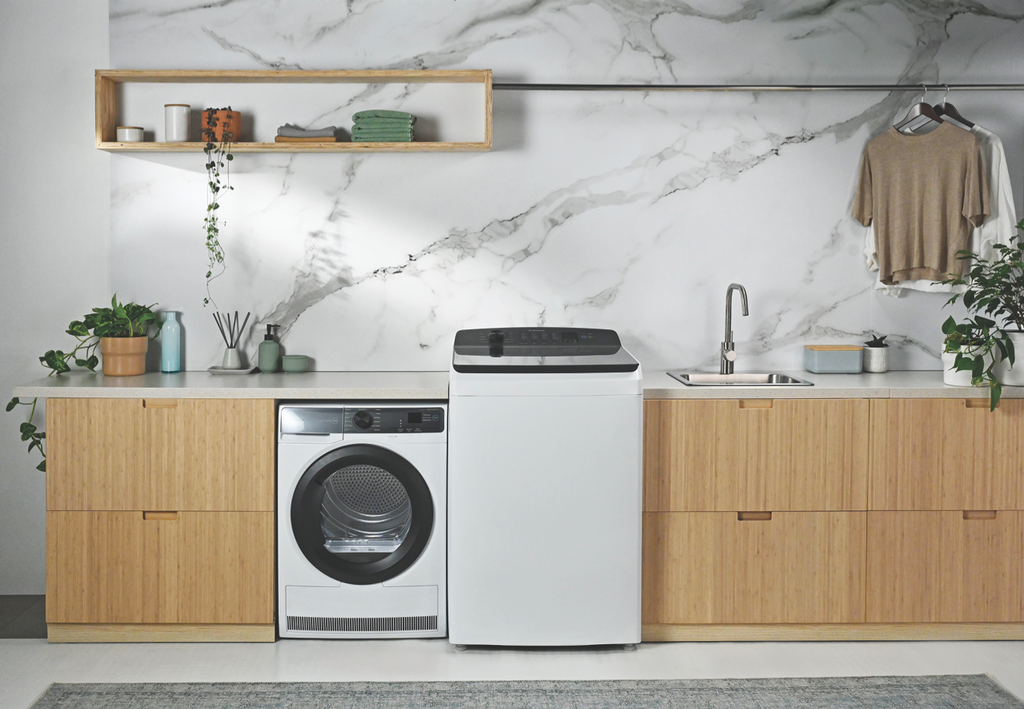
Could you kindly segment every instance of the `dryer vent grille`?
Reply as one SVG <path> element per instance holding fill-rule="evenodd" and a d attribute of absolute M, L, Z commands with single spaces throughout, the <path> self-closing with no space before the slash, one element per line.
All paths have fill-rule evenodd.
<path fill-rule="evenodd" d="M 339 632 L 387 632 L 430 631 L 437 630 L 437 615 L 431 616 L 397 617 L 319 617 L 287 616 L 287 626 L 289 630 L 306 631 Z"/>

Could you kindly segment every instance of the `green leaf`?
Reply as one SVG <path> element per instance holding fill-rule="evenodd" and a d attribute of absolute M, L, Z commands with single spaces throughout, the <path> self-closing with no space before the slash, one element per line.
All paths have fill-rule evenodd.
<path fill-rule="evenodd" d="M 39 463 L 36 467 L 36 469 L 40 471 L 45 473 L 46 471 L 46 461 L 45 459 Z"/>
<path fill-rule="evenodd" d="M 18 397 L 14 397 L 9 402 L 6 407 L 6 411 L 9 412 L 13 410 L 20 402 Z"/>

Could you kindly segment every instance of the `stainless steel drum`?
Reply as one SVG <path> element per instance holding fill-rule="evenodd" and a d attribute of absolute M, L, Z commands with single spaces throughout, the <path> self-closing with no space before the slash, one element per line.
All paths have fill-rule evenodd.
<path fill-rule="evenodd" d="M 405 487 L 392 475 L 384 469 L 371 465 L 360 464 L 347 466 L 336 471 L 325 481 L 321 515 L 321 525 L 327 550 L 336 554 L 369 554 L 390 553 L 398 549 L 408 533 L 412 516 L 411 502 Z"/>

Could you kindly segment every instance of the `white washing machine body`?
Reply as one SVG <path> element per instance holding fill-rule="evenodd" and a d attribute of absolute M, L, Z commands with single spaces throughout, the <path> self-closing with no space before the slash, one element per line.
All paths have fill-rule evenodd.
<path fill-rule="evenodd" d="M 328 402 L 320 403 L 281 403 L 278 408 L 278 477 L 277 532 L 278 562 L 278 625 L 281 638 L 377 638 L 444 637 L 447 632 L 446 551 L 447 404 L 437 402 Z"/>

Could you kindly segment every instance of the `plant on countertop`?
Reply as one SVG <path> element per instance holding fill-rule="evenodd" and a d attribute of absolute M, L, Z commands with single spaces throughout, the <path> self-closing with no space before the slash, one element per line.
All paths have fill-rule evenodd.
<path fill-rule="evenodd" d="M 41 364 L 51 370 L 48 376 L 71 371 L 71 364 L 94 372 L 100 358 L 94 353 L 102 338 L 108 337 L 123 338 L 146 337 L 154 324 L 157 330 L 150 337 L 155 338 L 161 326 L 150 306 L 128 303 L 120 304 L 115 293 L 109 308 L 95 308 L 81 320 L 72 321 L 66 332 L 78 339 L 78 344 L 69 352 L 58 350 L 49 350 L 38 358 Z M 45 432 L 38 431 L 33 421 L 37 405 L 37 398 L 29 402 L 15 397 L 7 404 L 6 411 L 10 412 L 18 405 L 31 406 L 29 420 L 20 425 L 21 440 L 29 442 L 28 452 L 37 447 L 44 459 L 37 468 L 45 473 Z"/>
<path fill-rule="evenodd" d="M 218 111 L 232 111 L 230 107 L 223 108 L 208 108 L 203 113 L 203 138 L 205 142 L 203 150 L 206 156 L 207 186 L 207 205 L 204 223 L 208 261 L 208 269 L 206 273 L 206 284 L 207 294 L 203 301 L 204 307 L 213 301 L 210 291 L 210 281 L 223 274 L 226 268 L 223 249 L 219 241 L 218 210 L 220 206 L 219 201 L 223 193 L 234 189 L 230 184 L 230 175 L 229 164 L 233 159 L 230 147 L 234 137 L 230 131 L 225 130 L 220 132 L 220 138 L 217 139 Z"/>
<path fill-rule="evenodd" d="M 992 371 L 997 357 L 1007 360 L 1012 368 L 1015 361 L 1014 346 L 1007 333 L 1006 325 L 1012 325 L 1014 329 L 1024 331 L 1024 218 L 1017 225 L 1017 234 L 1010 238 L 1009 244 L 994 244 L 994 258 L 986 259 L 970 251 L 959 251 L 957 259 L 972 261 L 971 265 L 963 276 L 943 281 L 947 284 L 966 287 L 964 292 L 954 294 L 945 305 L 951 305 L 961 299 L 969 315 L 964 323 L 958 323 L 950 316 L 943 324 L 943 332 L 946 336 L 945 352 L 957 352 L 955 368 L 959 371 L 971 370 L 972 384 L 976 386 L 987 384 L 990 388 L 990 410 L 994 410 L 1000 398 L 1002 388 Z M 959 349 L 949 349 L 958 342 L 969 344 Z"/>
<path fill-rule="evenodd" d="M 885 335 L 882 336 L 872 335 L 872 339 L 864 343 L 866 347 L 871 347 L 878 348 L 889 347 L 889 345 L 883 341 L 888 337 Z"/>

